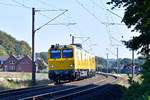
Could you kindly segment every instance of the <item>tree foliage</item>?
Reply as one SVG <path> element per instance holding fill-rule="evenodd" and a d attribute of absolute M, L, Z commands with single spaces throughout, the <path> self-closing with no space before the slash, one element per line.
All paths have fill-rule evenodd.
<path fill-rule="evenodd" d="M 107 62 L 106 59 L 105 59 L 101 57 L 96 56 L 96 63 L 103 66 L 106 66 Z"/>
<path fill-rule="evenodd" d="M 42 58 L 47 64 L 48 62 L 47 63 L 48 60 L 48 52 L 40 52 L 40 58 Z"/>
<path fill-rule="evenodd" d="M 127 45 L 127 47 L 132 49 L 136 50 L 140 48 L 141 48 L 141 53 L 144 54 L 149 54 L 149 49 L 148 45 L 150 44 L 150 1 L 148 0 L 112 0 L 107 4 L 111 4 L 113 5 L 112 9 L 116 7 L 124 7 L 125 9 L 124 18 L 123 16 L 122 22 L 124 22 L 127 26 L 128 28 L 132 28 L 133 26 L 133 30 L 131 31 L 137 31 L 142 34 L 139 34 L 141 35 L 135 37 L 132 39 L 128 41 L 124 41 L 125 45 Z"/>
<path fill-rule="evenodd" d="M 150 66 L 149 68 L 150 64 L 150 60 L 148 60 L 143 64 L 142 68 L 143 66 L 142 77 L 141 76 L 142 80 L 143 78 L 142 83 L 137 82 L 133 81 L 131 77 L 129 77 L 129 81 L 130 85 L 128 89 L 125 89 L 125 91 L 124 95 L 123 100 L 150 100 L 150 83 L 149 85 L 150 81 Z"/>
<path fill-rule="evenodd" d="M 43 59 L 39 59 L 41 60 L 38 60 L 38 70 L 40 71 L 44 69 L 47 69 L 48 66 L 47 65 Z"/>
<path fill-rule="evenodd" d="M 6 52 L 4 47 L 0 45 L 0 56 L 7 56 L 8 55 L 7 52 Z"/>
<path fill-rule="evenodd" d="M 150 61 L 149 53 L 150 49 L 149 50 L 150 38 L 150 1 L 148 0 L 112 0 L 107 4 L 111 4 L 113 5 L 112 9 L 116 7 L 124 7 L 125 9 L 125 11 L 124 16 L 122 21 L 126 24 L 128 28 L 130 28 L 134 27 L 132 31 L 137 31 L 141 34 L 140 35 L 135 37 L 132 39 L 128 41 L 124 41 L 125 45 L 129 48 L 134 49 L 132 50 L 136 50 L 140 48 L 141 48 L 141 54 L 147 55 L 146 56 L 146 60 L 142 67 L 143 68 L 142 75 L 143 80 L 141 84 L 138 83 L 132 80 L 131 79 L 133 78 L 130 78 L 130 81 L 129 81 L 131 85 L 126 91 L 125 93 L 124 100 L 149 100 L 150 98 Z"/>
<path fill-rule="evenodd" d="M 17 54 L 20 55 L 31 55 L 31 47 L 28 45 L 29 44 L 24 41 L 18 41 L 10 35 L 7 34 L 7 33 L 0 31 L 0 45 L 3 46 L 7 54 L 10 55 L 12 54 L 17 55 Z"/>

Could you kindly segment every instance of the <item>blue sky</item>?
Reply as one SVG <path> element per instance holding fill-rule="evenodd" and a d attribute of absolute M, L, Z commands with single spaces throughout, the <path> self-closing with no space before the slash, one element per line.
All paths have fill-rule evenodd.
<path fill-rule="evenodd" d="M 31 7 L 36 7 L 34 8 L 38 10 L 49 9 L 49 10 L 56 9 L 67 9 L 68 11 L 63 15 L 56 19 L 55 21 L 51 22 L 51 24 L 68 23 L 75 23 L 77 24 L 68 26 L 62 25 L 48 25 L 36 32 L 35 41 L 35 48 L 36 52 L 47 51 L 49 47 L 53 44 L 59 43 L 60 44 L 69 44 L 71 43 L 71 39 L 70 34 L 72 34 L 76 36 L 77 37 L 89 37 L 91 38 L 87 41 L 83 43 L 83 47 L 87 50 L 98 56 L 106 58 L 106 53 L 109 52 L 109 58 L 116 58 L 116 50 L 117 46 L 115 45 L 119 45 L 119 58 L 125 58 L 123 57 L 131 58 L 131 50 L 130 52 L 128 48 L 127 50 L 123 44 L 119 41 L 123 40 L 127 40 L 130 39 L 133 35 L 134 34 L 130 32 L 130 29 L 127 29 L 125 25 L 111 25 L 101 24 L 104 23 L 121 23 L 121 19 L 113 14 L 106 10 L 111 8 L 110 6 L 106 5 L 107 0 L 1 0 L 0 3 L 0 11 L 1 15 L 0 20 L 0 30 L 7 32 L 18 40 L 23 40 L 27 41 L 30 45 L 31 47 L 31 35 L 32 37 L 31 30 Z M 61 11 L 49 11 L 47 12 L 36 12 L 35 19 L 35 27 L 37 28 L 56 16 L 61 13 L 63 12 Z M 117 9 L 116 9 L 112 11 L 121 16 L 123 16 L 123 10 Z M 76 38 L 75 41 L 77 43 L 81 43 L 86 39 L 82 38 L 82 39 Z M 108 50 L 105 49 L 108 48 Z"/>

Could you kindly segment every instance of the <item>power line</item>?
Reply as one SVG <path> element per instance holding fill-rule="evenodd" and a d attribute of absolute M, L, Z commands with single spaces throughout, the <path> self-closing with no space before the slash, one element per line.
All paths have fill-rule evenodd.
<path fill-rule="evenodd" d="M 113 37 L 110 33 L 110 28 L 108 28 L 108 25 L 116 25 L 116 23 L 112 23 L 102 22 L 105 24 L 106 28 L 106 32 L 109 36 L 110 44 L 112 44 L 112 37 Z M 101 9 L 104 10 L 106 10 L 107 11 L 105 6 L 103 4 L 104 8 L 99 5 L 99 4 L 92 0 L 88 0 L 90 1 L 96 6 Z M 107 15 L 106 14 L 106 19 L 108 19 Z M 120 24 L 119 22 L 117 25 Z"/>
<path fill-rule="evenodd" d="M 49 25 L 65 25 L 69 31 L 74 32 L 69 26 L 73 24 L 74 25 L 76 23 L 71 23 L 71 22 L 70 20 L 68 25 L 68 23 L 59 23 L 59 22 L 57 23 L 59 24 L 55 23 Z M 53 7 L 57 9 L 57 7 L 53 5 L 48 3 L 41 0 L 35 0 L 42 4 L 48 7 L 52 6 Z M 57 10 L 64 11 L 64 9 L 63 9 L 59 9 Z M 44 16 L 48 18 L 48 17 L 44 15 Z M 67 15 L 68 19 L 70 18 L 68 17 Z M 79 28 L 78 27 L 78 29 L 79 29 Z"/>
<path fill-rule="evenodd" d="M 100 8 L 100 9 L 105 10 L 120 18 L 122 19 L 122 17 L 117 14 L 113 12 L 108 9 L 107 10 L 105 6 L 105 8 L 102 7 L 97 3 L 92 0 L 90 0 L 93 4 Z M 109 33 L 110 33 L 110 29 L 107 30 L 109 37 L 109 38 L 111 42 L 111 46 L 112 44 L 112 39 L 119 43 L 122 41 L 120 41 L 114 37 L 110 34 Z M 106 26 L 106 28 L 109 28 L 107 26 L 109 25 L 123 25 L 125 24 L 110 22 L 112 23 L 104 22 L 103 22 Z M 107 16 L 106 18 L 108 18 Z"/>
<path fill-rule="evenodd" d="M 21 6 L 9 3 L 0 2 L 0 5 L 8 6 L 19 7 L 23 7 Z"/>
<path fill-rule="evenodd" d="M 105 10 L 120 18 L 122 19 L 122 17 L 115 13 L 105 7 L 106 8 L 101 7 L 99 4 L 92 0 L 90 0 L 93 4 L 100 8 L 100 9 Z M 113 23 L 115 22 L 111 23 L 107 23 L 103 22 L 104 24 L 113 25 L 123 25 L 125 24 L 117 23 Z"/>
<path fill-rule="evenodd" d="M 104 25 L 106 26 L 106 29 L 108 24 L 105 23 L 100 20 L 99 19 L 98 17 L 85 7 L 82 3 L 77 0 L 75 1 L 83 8 L 91 15 L 99 22 Z M 109 38 L 114 37 L 108 33 L 111 31 L 107 30 L 109 32 L 107 33 L 109 36 Z M 112 23 L 110 24 L 114 24 L 116 23 Z M 103 9 L 103 8 L 102 7 L 102 9 Z"/>
<path fill-rule="evenodd" d="M 108 9 L 102 7 L 97 3 L 92 0 L 90 0 L 92 3 L 101 9 L 105 10 L 109 12 L 118 17 L 122 19 L 122 17 Z"/>
<path fill-rule="evenodd" d="M 89 10 L 78 0 L 75 1 L 85 10 L 91 15 L 99 22 L 102 24 L 104 24 L 98 17 Z"/>
<path fill-rule="evenodd" d="M 102 24 L 106 25 L 107 28 L 107 25 L 111 25 L 109 24 L 114 25 L 116 24 L 117 25 L 122 25 L 119 23 L 107 23 L 103 22 L 100 20 L 99 19 L 96 15 L 95 17 L 95 14 L 94 14 L 87 9 L 82 3 L 77 0 L 76 0 L 78 4 L 80 4 L 82 7 L 83 8 L 90 14 L 94 17 Z M 109 36 L 111 35 L 109 34 L 108 33 L 109 37 L 113 37 L 114 38 L 113 36 Z M 105 8 L 100 7 L 103 9 Z M 93 2 L 94 3 L 96 4 L 97 3 Z M 115 40 L 117 40 L 116 38 Z"/>
<path fill-rule="evenodd" d="M 49 11 L 66 11 L 68 9 L 42 9 L 40 10 L 35 10 L 38 11 L 46 12 Z"/>
<path fill-rule="evenodd" d="M 68 26 L 73 25 L 77 24 L 75 23 L 70 22 L 68 23 L 61 23 L 57 21 L 54 21 L 58 23 L 52 23 L 47 25 L 62 25 L 66 27 L 70 32 L 68 32 L 72 34 L 73 33 L 76 33 Z M 48 19 L 53 19 L 48 16 L 44 14 L 39 12 L 40 15 Z M 64 9 L 60 9 L 62 10 L 59 9 L 57 10 L 51 10 L 54 11 L 58 11 L 59 10 L 60 11 L 64 11 Z M 67 15 L 67 17 L 68 17 L 68 16 Z"/>
<path fill-rule="evenodd" d="M 99 4 L 92 0 L 88 0 L 90 1 L 95 5 L 101 9 L 103 10 L 107 10 L 99 5 Z"/>
<path fill-rule="evenodd" d="M 47 25 L 54 20 L 64 14 L 64 13 L 68 11 L 69 10 L 65 10 L 65 11 L 59 14 L 46 23 L 41 26 L 34 31 L 36 31 L 42 28 Z"/>
<path fill-rule="evenodd" d="M 66 23 L 62 23 L 58 22 L 56 23 L 52 23 L 47 25 L 62 25 L 66 26 L 66 27 L 71 25 L 75 25 L 77 23 L 70 23 L 72 22 Z M 48 19 L 53 19 L 48 16 L 39 12 L 40 15 Z"/>
<path fill-rule="evenodd" d="M 104 24 L 109 25 L 126 25 L 121 23 L 108 22 L 103 22 Z"/>
<path fill-rule="evenodd" d="M 41 0 L 35 0 L 42 4 L 48 7 L 52 6 L 52 7 L 57 9 L 57 7 L 51 4 L 49 4 Z"/>
<path fill-rule="evenodd" d="M 65 27 L 67 27 L 69 31 L 73 32 L 74 35 L 82 36 L 81 35 L 83 32 L 79 29 L 79 25 L 77 23 L 74 28 L 75 29 L 79 31 L 79 32 L 76 32 L 71 29 L 71 27 L 67 26 Z M 68 20 L 70 24 L 70 22 L 75 22 L 71 16 L 72 15 L 68 12 L 67 12 L 66 16 L 67 18 L 67 22 Z M 80 32 L 80 34 L 78 33 Z M 79 34 L 76 34 L 77 33 Z"/>
<path fill-rule="evenodd" d="M 25 8 L 31 9 L 33 8 L 26 5 L 15 0 L 13 0 L 11 1 Z"/>
<path fill-rule="evenodd" d="M 123 19 L 122 17 L 108 9 L 106 9 L 106 10 L 120 18 Z"/>

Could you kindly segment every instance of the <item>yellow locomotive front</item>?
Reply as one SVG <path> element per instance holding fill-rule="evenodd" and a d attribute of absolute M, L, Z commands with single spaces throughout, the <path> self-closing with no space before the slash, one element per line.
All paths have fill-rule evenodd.
<path fill-rule="evenodd" d="M 65 80 L 69 80 L 74 78 L 74 52 L 73 54 L 74 50 L 73 46 L 69 45 L 68 46 L 64 45 L 65 46 L 56 45 L 52 45 L 48 52 L 48 65 L 49 75 L 49 79 L 54 80 L 52 81 Z"/>
<path fill-rule="evenodd" d="M 82 47 L 75 44 L 71 44 L 73 45 L 52 45 L 48 52 L 48 63 L 49 75 L 49 79 L 55 81 L 55 82 L 59 82 L 61 80 L 71 80 L 83 78 L 90 77 L 95 75 L 95 71 L 96 67 L 95 62 L 95 56 L 94 56 L 90 54 L 86 51 L 82 49 Z"/>

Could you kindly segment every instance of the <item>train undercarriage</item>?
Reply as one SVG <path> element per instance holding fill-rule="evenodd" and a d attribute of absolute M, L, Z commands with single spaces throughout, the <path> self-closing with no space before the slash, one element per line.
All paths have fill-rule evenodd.
<path fill-rule="evenodd" d="M 94 76 L 95 76 L 95 70 L 90 70 L 84 69 L 80 70 L 82 69 L 78 70 L 55 70 L 51 71 L 53 70 L 49 71 L 49 79 L 54 81 L 56 83 L 61 83 L 61 81 L 67 81 L 65 80 L 69 81 L 72 81 L 81 79 L 88 78 Z"/>

